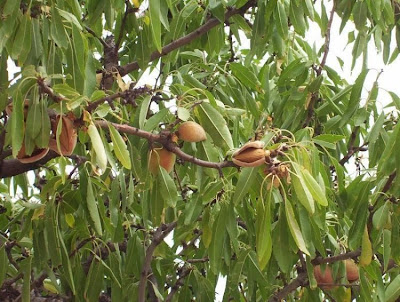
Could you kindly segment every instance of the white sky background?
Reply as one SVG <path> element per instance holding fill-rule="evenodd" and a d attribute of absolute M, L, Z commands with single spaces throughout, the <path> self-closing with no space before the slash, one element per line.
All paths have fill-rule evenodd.
<path fill-rule="evenodd" d="M 377 53 L 373 39 L 368 43 L 368 67 L 370 71 L 366 79 L 362 97 L 366 97 L 374 82 L 378 73 L 383 70 L 378 82 L 380 88 L 377 102 L 381 109 L 388 104 L 392 102 L 391 98 L 384 90 L 392 91 L 400 96 L 400 79 L 399 75 L 400 69 L 400 55 L 391 65 L 384 65 L 382 58 L 382 54 Z M 354 29 L 354 24 L 349 21 L 339 36 L 339 30 L 341 19 L 335 14 L 331 30 L 330 49 L 327 60 L 327 65 L 335 70 L 352 85 L 359 74 L 361 69 L 362 59 L 362 55 L 360 56 L 356 65 L 353 71 L 351 71 L 352 57 L 352 50 L 353 44 L 347 45 L 347 41 L 348 33 Z M 306 38 L 311 46 L 314 42 L 317 50 L 325 44 L 325 38 L 321 36 L 321 32 L 317 24 L 309 22 L 310 28 L 307 33 Z M 153 85 L 159 72 L 156 68 L 150 75 L 147 71 L 139 80 L 137 86 L 148 84 Z M 222 301 L 223 295 L 225 289 L 226 279 L 221 277 L 217 283 L 215 301 Z M 10 80 L 14 78 L 14 73 L 19 72 L 20 69 L 15 67 L 13 62 L 9 59 L 8 70 Z M 244 48 L 249 47 L 250 44 L 243 35 L 242 43 Z M 328 16 L 332 6 L 332 1 L 326 2 Z M 343 69 L 339 65 L 337 57 L 341 58 L 344 62 Z M 172 234 L 165 239 L 169 245 L 172 241 Z M 393 37 L 391 51 L 396 47 L 394 38 Z M 319 11 L 319 5 L 315 6 Z"/>

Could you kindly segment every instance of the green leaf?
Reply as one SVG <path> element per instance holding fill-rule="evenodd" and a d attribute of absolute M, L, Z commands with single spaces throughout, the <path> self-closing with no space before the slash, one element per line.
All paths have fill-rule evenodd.
<path fill-rule="evenodd" d="M 383 111 L 379 116 L 375 122 L 375 123 L 372 128 L 369 132 L 366 138 L 366 142 L 367 140 L 370 144 L 375 142 L 377 139 L 383 127 L 383 125 L 385 121 L 385 114 Z"/>
<path fill-rule="evenodd" d="M 324 134 L 316 136 L 313 139 L 314 142 L 320 145 L 331 149 L 335 149 L 336 148 L 335 144 L 339 141 L 345 138 L 346 137 L 342 135 L 330 134 Z"/>
<path fill-rule="evenodd" d="M 149 6 L 150 26 L 152 34 L 153 40 L 153 41 L 159 53 L 160 51 L 160 54 L 162 50 L 161 37 L 161 26 L 160 13 L 161 15 L 160 8 L 160 0 L 153 0 L 149 2 Z"/>
<path fill-rule="evenodd" d="M 230 67 L 234 76 L 238 78 L 245 86 L 250 88 L 254 90 L 259 90 L 261 89 L 261 85 L 258 80 L 255 74 L 248 68 L 239 63 L 232 63 L 231 62 Z"/>
<path fill-rule="evenodd" d="M 74 98 L 75 97 L 79 97 L 80 95 L 80 93 L 73 88 L 66 84 L 56 84 L 51 88 L 58 94 L 60 94 L 66 97 Z"/>
<path fill-rule="evenodd" d="M 377 209 L 373 216 L 373 224 L 376 229 L 380 230 L 386 227 L 387 223 L 388 223 L 390 218 L 389 215 L 390 206 L 390 202 L 385 202 L 381 207 Z"/>
<path fill-rule="evenodd" d="M 103 172 L 106 170 L 107 166 L 107 158 L 105 148 L 103 144 L 103 142 L 99 133 L 96 127 L 92 122 L 88 127 L 88 131 L 87 132 L 92 142 L 92 149 L 96 156 L 96 161 L 99 167 Z"/>
<path fill-rule="evenodd" d="M 27 257 L 21 261 L 21 270 L 23 274 L 23 278 L 22 291 L 21 296 L 22 294 L 22 302 L 30 302 L 31 300 L 31 294 L 30 296 L 31 288 L 31 275 L 32 257 Z"/>
<path fill-rule="evenodd" d="M 100 218 L 99 211 L 94 193 L 92 182 L 90 177 L 88 178 L 87 189 L 87 193 L 86 197 L 88 210 L 91 218 L 94 224 L 94 228 L 96 232 L 99 236 L 102 236 L 103 230 L 102 232 L 102 227 Z"/>
<path fill-rule="evenodd" d="M 56 43 L 59 47 L 67 49 L 68 45 L 68 38 L 60 15 L 58 9 L 57 9 L 53 6 L 51 10 L 51 15 L 52 19 L 50 23 L 51 35 L 52 38 Z"/>
<path fill-rule="evenodd" d="M 18 59 L 19 64 L 23 65 L 31 49 L 31 38 L 32 40 L 31 33 L 32 33 L 31 28 L 32 27 L 31 18 L 29 14 L 23 14 L 21 22 L 16 33 L 16 37 L 12 50 L 12 56 L 14 59 Z"/>
<path fill-rule="evenodd" d="M 51 126 L 50 118 L 47 109 L 47 101 L 45 100 L 41 100 L 40 105 L 40 125 L 41 123 L 40 131 L 35 139 L 35 143 L 37 147 L 41 148 L 45 148 L 48 147 L 49 143 Z"/>
<path fill-rule="evenodd" d="M 270 190 L 267 195 L 268 196 L 265 201 L 261 198 L 258 200 L 256 216 L 256 240 L 257 254 L 259 265 L 261 272 L 265 268 L 269 261 L 272 253 L 272 247 L 271 224 L 271 198 L 272 190 Z"/>
<path fill-rule="evenodd" d="M 388 286 L 385 291 L 385 302 L 395 302 L 398 297 L 400 297 L 400 275 L 397 275 L 391 282 Z"/>
<path fill-rule="evenodd" d="M 359 2 L 357 1 L 354 6 L 353 11 L 353 19 L 356 27 L 359 31 L 363 30 L 367 23 L 367 18 L 368 10 L 366 1 L 361 1 Z"/>
<path fill-rule="evenodd" d="M 226 226 L 226 220 L 227 216 L 225 213 L 225 207 L 227 206 L 222 205 L 218 216 L 213 226 L 213 234 L 210 245 L 209 250 L 210 266 L 212 271 L 216 274 L 220 271 L 220 269 L 222 262 L 223 248 L 225 240 L 225 236 L 227 235 Z"/>
<path fill-rule="evenodd" d="M 69 22 L 80 31 L 84 30 L 83 29 L 83 28 L 78 20 L 76 16 L 71 13 L 66 11 L 59 8 L 57 8 L 58 13 L 66 20 Z"/>
<path fill-rule="evenodd" d="M 13 101 L 13 109 L 11 119 L 11 124 L 12 150 L 13 158 L 17 156 L 19 150 L 21 149 L 24 137 L 24 101 L 19 89 L 15 94 Z"/>
<path fill-rule="evenodd" d="M 277 6 L 275 11 L 274 12 L 274 16 L 277 21 L 276 26 L 277 26 L 277 30 L 280 36 L 284 39 L 286 39 L 288 35 L 289 30 L 288 25 L 288 20 L 283 1 L 277 1 Z"/>
<path fill-rule="evenodd" d="M 233 203 L 236 205 L 240 202 L 247 193 L 254 182 L 256 178 L 258 172 L 258 168 L 256 167 L 252 167 L 250 168 L 244 168 L 241 170 L 233 197 Z"/>
<path fill-rule="evenodd" d="M 160 185 L 160 191 L 162 195 L 162 197 L 166 202 L 167 205 L 173 208 L 177 205 L 176 204 L 178 197 L 178 193 L 174 182 L 170 175 L 169 175 L 165 169 L 160 166 L 159 167 L 159 172 L 157 175 Z"/>
<path fill-rule="evenodd" d="M 146 119 L 151 101 L 151 97 L 149 96 L 145 96 L 140 107 L 139 122 L 139 126 L 142 130 L 143 129 L 146 121 Z"/>
<path fill-rule="evenodd" d="M 41 130 L 41 104 L 40 104 L 38 99 L 37 99 L 33 101 L 33 102 L 29 107 L 26 122 L 26 135 L 28 135 L 31 139 L 35 139 L 37 137 Z"/>
<path fill-rule="evenodd" d="M 304 36 L 306 29 L 306 24 L 304 18 L 304 11 L 303 7 L 300 2 L 298 6 L 295 0 L 290 2 L 289 15 L 290 21 L 291 21 L 296 32 L 302 36 Z"/>
<path fill-rule="evenodd" d="M 299 172 L 295 167 L 296 173 L 296 174 L 292 176 L 292 182 L 297 198 L 300 202 L 307 210 L 310 214 L 314 214 L 315 210 L 315 205 L 313 197 L 312 197 L 311 193 L 305 183 L 305 181 L 303 176 L 299 168 Z"/>
<path fill-rule="evenodd" d="M 290 201 L 286 200 L 285 203 L 285 208 L 286 218 L 288 223 L 289 229 L 296 244 L 300 250 L 301 251 L 307 255 L 311 255 L 307 248 L 304 239 L 297 221 L 291 204 Z"/>
<path fill-rule="evenodd" d="M 111 140 L 112 140 L 115 154 L 118 159 L 125 168 L 130 170 L 131 168 L 131 164 L 129 150 L 128 152 L 127 146 L 124 140 L 120 134 L 115 128 L 115 127 L 110 124 L 109 125 Z"/>
<path fill-rule="evenodd" d="M 4 243 L 1 247 L 0 245 L 0 284 L 3 284 L 3 282 L 5 279 L 7 273 L 8 267 L 8 261 L 7 254 L 5 250 L 5 246 Z"/>
<path fill-rule="evenodd" d="M 200 118 L 201 124 L 207 133 L 212 137 L 214 144 L 220 147 L 231 149 L 233 149 L 233 144 L 232 137 L 226 122 L 221 114 L 211 105 L 204 102 L 197 106 L 196 107 L 196 111 Z"/>
<path fill-rule="evenodd" d="M 324 206 L 328 206 L 328 201 L 326 198 L 325 191 L 325 187 L 323 190 L 320 185 L 314 178 L 310 173 L 309 171 L 303 168 L 300 168 L 301 174 L 303 175 L 304 181 L 307 187 L 316 202 L 317 201 L 320 205 Z"/>

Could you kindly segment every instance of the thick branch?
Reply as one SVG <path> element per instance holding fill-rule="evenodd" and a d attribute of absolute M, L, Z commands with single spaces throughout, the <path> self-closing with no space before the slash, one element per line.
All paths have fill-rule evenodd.
<path fill-rule="evenodd" d="M 301 272 L 295 279 L 280 290 L 276 292 L 275 293 L 271 298 L 270 296 L 269 302 L 274 302 L 283 300 L 284 298 L 299 287 L 307 286 L 308 282 L 307 272 Z"/>
<path fill-rule="evenodd" d="M 181 47 L 188 44 L 197 38 L 201 36 L 209 31 L 221 23 L 217 18 L 213 17 L 204 24 L 192 32 L 185 36 L 173 41 L 167 45 L 162 48 L 161 53 L 155 50 L 150 56 L 150 62 L 160 58 Z M 252 6 L 256 5 L 256 1 L 250 0 L 243 6 L 239 9 L 234 9 L 228 10 L 225 14 L 225 20 L 227 20 L 234 15 L 239 14 L 243 14 Z M 119 68 L 119 73 L 123 76 L 131 72 L 139 69 L 139 65 L 137 61 L 128 64 Z"/>
<path fill-rule="evenodd" d="M 145 294 L 146 284 L 151 266 L 152 258 L 153 258 L 153 254 L 156 248 L 164 239 L 176 226 L 177 222 L 176 221 L 165 225 L 160 225 L 154 233 L 153 238 L 151 243 L 147 249 L 144 263 L 142 269 L 139 285 L 139 289 L 138 300 L 140 302 L 145 302 L 146 299 Z"/>
<path fill-rule="evenodd" d="M 234 163 L 230 161 L 216 162 L 211 162 L 202 160 L 188 154 L 184 152 L 174 143 L 168 139 L 168 137 L 157 134 L 154 134 L 134 127 L 122 124 L 110 123 L 103 121 L 97 121 L 96 124 L 104 129 L 108 129 L 109 124 L 113 125 L 119 132 L 133 135 L 141 137 L 146 139 L 151 142 L 157 142 L 161 144 L 168 150 L 176 154 L 180 158 L 185 161 L 193 163 L 200 166 L 221 170 L 222 168 L 229 167 L 237 167 Z"/>
<path fill-rule="evenodd" d="M 1 163 L 0 168 L 0 178 L 5 178 L 15 176 L 24 173 L 28 171 L 34 170 L 39 168 L 50 160 L 54 158 L 60 156 L 55 152 L 50 150 L 47 155 L 38 161 L 36 162 L 25 164 L 16 159 L 3 160 Z"/>

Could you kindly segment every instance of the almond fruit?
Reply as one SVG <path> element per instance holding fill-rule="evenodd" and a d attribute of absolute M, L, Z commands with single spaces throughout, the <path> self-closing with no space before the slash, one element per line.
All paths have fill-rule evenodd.
<path fill-rule="evenodd" d="M 22 163 L 32 163 L 37 161 L 41 159 L 45 156 L 46 156 L 49 150 L 49 148 L 41 149 L 35 149 L 32 153 L 31 155 L 27 155 L 25 151 L 25 145 L 22 145 L 22 146 L 17 155 L 17 159 Z"/>
<path fill-rule="evenodd" d="M 249 142 L 245 144 L 239 149 L 233 153 L 232 157 L 232 161 L 237 165 L 243 167 L 255 167 L 261 165 L 265 162 L 265 157 L 269 155 L 269 151 L 263 149 L 264 143 L 260 141 L 252 141 L 254 142 Z"/>
<path fill-rule="evenodd" d="M 202 126 L 192 121 L 188 121 L 183 123 L 179 126 L 177 133 L 179 138 L 184 141 L 189 142 L 199 142 L 205 140 L 206 140 L 206 133 Z"/>
<path fill-rule="evenodd" d="M 359 270 L 357 265 L 353 260 L 349 259 L 345 261 L 346 266 L 346 270 L 347 278 L 350 283 L 358 280 L 359 278 Z"/>
<path fill-rule="evenodd" d="M 57 143 L 56 139 L 52 138 L 49 143 L 49 148 L 60 154 L 65 155 L 71 155 L 76 145 L 77 141 L 77 131 L 71 119 L 65 116 L 58 115 L 54 124 L 53 125 L 53 133 L 55 134 L 57 130 L 57 126 L 61 118 L 62 121 L 62 129 L 59 138 L 60 145 L 60 149 L 58 149 Z"/>
<path fill-rule="evenodd" d="M 153 175 L 157 175 L 157 174 L 159 170 L 159 166 L 163 167 L 167 172 L 167 173 L 171 173 L 174 167 L 176 156 L 175 154 L 163 148 L 155 148 L 157 149 L 152 149 L 149 154 L 149 159 L 148 166 L 150 171 Z"/>
<path fill-rule="evenodd" d="M 332 272 L 331 268 L 329 266 L 325 266 L 325 270 L 322 272 L 320 265 L 318 265 L 314 267 L 314 275 L 316 280 L 319 287 L 323 289 L 331 289 L 333 288 L 335 283 L 333 279 Z"/>

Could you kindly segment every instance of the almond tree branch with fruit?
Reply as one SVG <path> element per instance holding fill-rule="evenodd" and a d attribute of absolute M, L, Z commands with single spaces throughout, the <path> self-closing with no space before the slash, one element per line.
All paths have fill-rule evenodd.
<path fill-rule="evenodd" d="M 399 95 L 381 86 L 384 73 L 370 68 L 367 58 L 368 43 L 373 43 L 385 64 L 398 64 L 399 49 L 391 43 L 391 37 L 399 35 L 398 4 L 387 1 L 304 1 L 248 0 L 206 1 L 182 0 L 52 1 L 7 0 L 0 3 L 0 239 L 0 301 L 7 301 L 255 301 L 299 300 L 304 301 L 366 301 L 375 300 L 394 301 L 400 297 L 400 259 L 399 162 Z M 341 36 L 352 50 L 351 56 L 334 57 L 335 34 L 342 31 Z M 351 83 L 336 66 L 347 66 L 358 76 Z M 320 29 L 322 43 L 309 36 L 311 25 Z M 354 25 L 354 31 L 344 34 L 348 23 Z M 369 75 L 376 76 L 372 84 Z"/>

